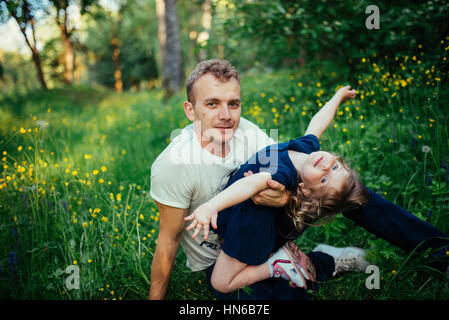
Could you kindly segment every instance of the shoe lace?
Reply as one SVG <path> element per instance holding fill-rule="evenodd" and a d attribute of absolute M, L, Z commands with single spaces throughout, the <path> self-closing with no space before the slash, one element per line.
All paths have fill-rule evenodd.
<path fill-rule="evenodd" d="M 357 258 L 355 257 L 351 257 L 353 258 L 337 258 L 336 261 L 336 273 L 355 270 L 357 266 Z"/>

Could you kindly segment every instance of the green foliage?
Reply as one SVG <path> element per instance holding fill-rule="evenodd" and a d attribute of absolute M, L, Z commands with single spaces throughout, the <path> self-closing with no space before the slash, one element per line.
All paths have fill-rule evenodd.
<path fill-rule="evenodd" d="M 210 43 L 212 47 L 224 46 L 224 56 L 233 61 L 241 68 L 247 69 L 254 66 L 261 68 L 267 67 L 276 68 L 331 59 L 335 63 L 346 64 L 349 59 L 355 59 L 375 53 L 381 56 L 390 56 L 411 54 L 410 49 L 422 44 L 426 53 L 434 53 L 435 45 L 449 33 L 447 18 L 449 14 L 449 4 L 443 0 L 427 1 L 375 1 L 380 11 L 380 30 L 368 30 L 364 24 L 368 16 L 365 12 L 366 7 L 374 3 L 367 1 L 338 1 L 320 0 L 316 1 L 276 0 L 238 1 L 227 1 L 223 9 L 223 1 L 215 1 L 217 14 L 214 37 Z"/>
<path fill-rule="evenodd" d="M 12 52 L 5 52 L 0 49 L 0 63 L 4 71 L 3 75 L 0 79 L 0 94 L 5 95 L 24 94 L 29 91 L 39 88 L 39 83 L 36 76 L 36 71 L 31 60 L 24 61 L 22 55 Z"/>
<path fill-rule="evenodd" d="M 157 34 L 157 25 L 155 21 L 148 18 L 148 13 L 155 10 L 152 6 L 135 2 L 128 2 L 122 6 L 123 17 L 121 22 L 118 22 L 117 12 L 108 12 L 104 9 L 91 10 L 90 16 L 89 27 L 86 31 L 87 35 L 85 44 L 86 48 L 86 53 L 94 57 L 91 66 L 91 80 L 110 88 L 114 88 L 114 63 L 112 59 L 113 48 L 110 41 L 116 36 L 120 47 L 119 63 L 119 67 L 122 73 L 122 80 L 124 85 L 124 89 L 139 88 L 142 81 L 146 81 L 158 78 L 159 74 L 156 58 L 159 43 L 152 35 Z"/>

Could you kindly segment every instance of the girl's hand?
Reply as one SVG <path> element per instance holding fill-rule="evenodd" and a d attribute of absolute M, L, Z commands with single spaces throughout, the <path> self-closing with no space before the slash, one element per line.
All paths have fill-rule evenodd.
<path fill-rule="evenodd" d="M 339 95 L 341 99 L 341 102 L 343 102 L 347 100 L 355 98 L 356 94 L 356 90 L 354 89 L 351 90 L 351 86 L 348 85 L 339 89 L 336 94 L 337 95 Z"/>
<path fill-rule="evenodd" d="M 198 235 L 200 231 L 204 228 L 204 240 L 208 240 L 209 228 L 210 223 L 212 223 L 212 227 L 217 230 L 217 218 L 218 214 L 217 209 L 213 207 L 208 203 L 205 203 L 199 207 L 190 215 L 184 218 L 185 221 L 195 220 L 185 229 L 190 230 L 196 228 L 191 238 L 195 239 Z"/>

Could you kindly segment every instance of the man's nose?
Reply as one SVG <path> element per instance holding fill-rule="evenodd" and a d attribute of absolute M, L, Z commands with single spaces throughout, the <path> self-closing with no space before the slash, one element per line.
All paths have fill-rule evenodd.
<path fill-rule="evenodd" d="M 230 118 L 230 114 L 229 109 L 227 105 L 223 106 L 220 106 L 219 117 L 222 120 L 229 120 Z"/>

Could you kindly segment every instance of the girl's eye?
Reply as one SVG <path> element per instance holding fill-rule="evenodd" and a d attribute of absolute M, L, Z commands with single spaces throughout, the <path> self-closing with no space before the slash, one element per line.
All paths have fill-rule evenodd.
<path fill-rule="evenodd" d="M 321 180 L 321 183 L 325 183 L 327 181 L 327 177 L 323 177 Z"/>
<path fill-rule="evenodd" d="M 338 164 L 335 164 L 333 168 L 332 169 L 332 170 L 336 170 L 338 168 Z"/>

